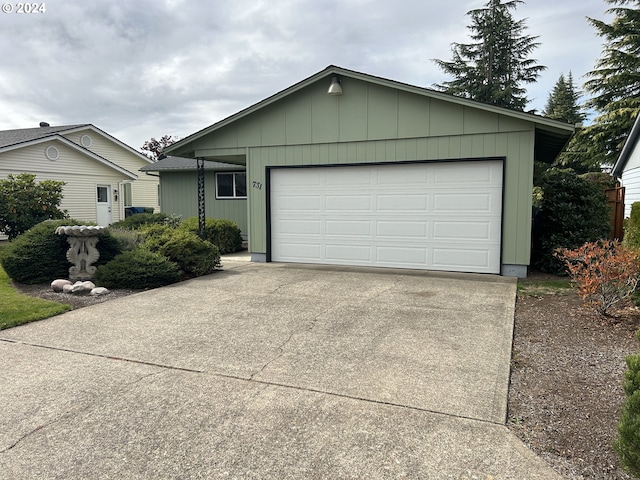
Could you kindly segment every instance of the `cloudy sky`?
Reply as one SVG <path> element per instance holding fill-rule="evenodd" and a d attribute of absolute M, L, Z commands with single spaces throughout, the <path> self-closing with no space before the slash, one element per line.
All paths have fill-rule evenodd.
<path fill-rule="evenodd" d="M 52 0 L 38 3 L 47 10 L 42 13 L 18 13 L 19 3 L 4 2 L 0 14 L 0 130 L 36 127 L 42 120 L 54 125 L 91 123 L 137 149 L 148 139 L 166 134 L 185 137 L 332 65 L 424 87 L 447 80 L 432 59 L 451 59 L 451 42 L 467 42 L 468 10 L 483 6 L 487 0 L 217 0 L 208 2 L 191 0 Z M 609 5 L 603 0 L 528 0 L 515 10 L 515 18 L 527 18 L 527 34 L 539 36 L 540 47 L 531 55 L 548 68 L 536 84 L 528 86 L 529 109 L 542 110 L 559 75 L 571 71 L 579 87 L 600 56 L 602 41 L 585 17 L 607 20 L 606 10 Z"/>

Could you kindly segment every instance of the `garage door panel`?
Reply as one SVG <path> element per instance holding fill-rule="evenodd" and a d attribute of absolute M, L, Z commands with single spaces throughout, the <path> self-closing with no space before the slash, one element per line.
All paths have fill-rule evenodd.
<path fill-rule="evenodd" d="M 336 211 L 343 212 L 372 212 L 372 200 L 371 195 L 343 195 L 327 194 L 325 200 L 325 211 L 328 212 Z"/>
<path fill-rule="evenodd" d="M 274 222 L 274 225 L 272 233 L 276 235 L 306 235 L 304 236 L 312 235 L 319 236 L 321 233 L 322 221 L 318 220 L 310 220 L 299 218 L 293 218 L 291 219 L 287 218 Z"/>
<path fill-rule="evenodd" d="M 353 262 L 357 262 L 359 264 L 368 264 L 373 261 L 371 245 L 354 245 L 332 244 L 327 244 L 325 251 L 325 260 L 331 262 L 341 264 L 353 264 Z"/>
<path fill-rule="evenodd" d="M 272 201 L 272 206 L 273 210 L 281 213 L 292 212 L 314 212 L 318 213 L 322 212 L 322 197 L 319 195 L 281 195 L 275 197 Z"/>
<path fill-rule="evenodd" d="M 326 220 L 325 225 L 325 232 L 327 236 L 338 236 L 359 237 L 370 238 L 372 233 L 372 221 L 336 220 Z"/>
<path fill-rule="evenodd" d="M 466 240 L 499 242 L 500 238 L 500 223 L 493 219 L 489 219 L 484 221 L 473 220 L 437 221 L 433 221 L 433 234 L 432 238 L 435 240 Z"/>
<path fill-rule="evenodd" d="M 278 169 L 271 170 L 271 259 L 277 261 L 414 268 L 470 272 L 500 273 L 502 206 L 502 161 L 480 161 L 429 163 Z M 315 177 L 310 182 L 305 177 Z"/>
<path fill-rule="evenodd" d="M 495 260 L 495 253 L 490 250 L 448 247 L 446 248 L 434 248 L 432 252 L 433 264 L 437 268 L 456 271 L 474 271 L 482 273 L 492 273 L 491 266 L 493 260 Z"/>
<path fill-rule="evenodd" d="M 377 237 L 386 239 L 395 238 L 404 239 L 402 238 L 422 239 L 423 241 L 427 239 L 428 227 L 428 223 L 425 221 L 405 221 L 397 218 L 396 220 L 376 221 L 377 231 Z"/>
<path fill-rule="evenodd" d="M 376 253 L 377 261 L 381 264 L 385 264 L 388 266 L 410 266 L 418 264 L 427 264 L 427 249 L 425 246 L 419 247 L 407 247 L 385 246 L 383 247 L 376 247 Z"/>
<path fill-rule="evenodd" d="M 495 212 L 496 204 L 501 196 L 498 192 L 492 193 L 491 192 L 479 193 L 468 192 L 466 193 L 439 193 L 434 195 L 433 205 L 434 204 L 433 210 L 435 213 L 442 212 L 465 212 L 490 213 Z"/>
<path fill-rule="evenodd" d="M 429 204 L 427 194 L 406 194 L 404 195 L 376 194 L 377 204 L 377 212 L 393 212 L 404 213 L 412 211 L 415 212 L 426 212 Z"/>

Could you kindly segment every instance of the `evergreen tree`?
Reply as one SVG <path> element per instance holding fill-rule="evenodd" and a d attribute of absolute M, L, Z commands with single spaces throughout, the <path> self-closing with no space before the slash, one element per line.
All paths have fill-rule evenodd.
<path fill-rule="evenodd" d="M 583 131 L 588 139 L 585 155 L 589 157 L 588 162 L 604 165 L 612 165 L 617 159 L 640 108 L 640 0 L 604 0 L 614 6 L 607 11 L 615 16 L 609 24 L 589 17 L 589 22 L 596 28 L 598 35 L 604 38 L 604 44 L 600 59 L 596 62 L 595 69 L 587 74 L 589 78 L 584 87 L 593 97 L 586 105 L 594 108 L 597 114 L 592 124 Z"/>
<path fill-rule="evenodd" d="M 471 39 L 475 42 L 470 44 L 454 43 L 452 47 L 453 57 L 451 61 L 435 60 L 437 65 L 454 79 L 435 86 L 445 92 L 478 101 L 512 109 L 523 110 L 528 102 L 523 84 L 534 83 L 546 67 L 538 65 L 536 60 L 528 57 L 539 44 L 535 42 L 538 37 L 523 35 L 526 29 L 525 20 L 515 20 L 511 13 L 524 0 L 511 0 L 504 3 L 500 0 L 490 0 L 483 8 L 472 10 L 466 14 L 471 17 Z"/>
<path fill-rule="evenodd" d="M 587 118 L 579 102 L 581 94 L 574 83 L 571 71 L 567 78 L 561 74 L 548 98 L 543 114 L 550 118 L 573 124 L 580 124 Z M 553 162 L 553 166 L 561 166 L 565 168 L 571 168 L 579 174 L 600 170 L 599 165 L 595 165 L 588 162 L 589 157 L 585 153 L 585 145 L 589 143 L 581 128 L 572 138 L 567 146 Z M 536 165 L 534 177 L 538 179 L 540 174 L 552 165 Z"/>
<path fill-rule="evenodd" d="M 563 73 L 561 74 L 548 98 L 546 106 L 543 112 L 544 115 L 550 118 L 573 124 L 581 123 L 585 120 L 586 116 L 583 112 L 579 103 L 580 93 L 576 88 L 574 84 L 572 73 L 570 72 L 566 80 Z"/>

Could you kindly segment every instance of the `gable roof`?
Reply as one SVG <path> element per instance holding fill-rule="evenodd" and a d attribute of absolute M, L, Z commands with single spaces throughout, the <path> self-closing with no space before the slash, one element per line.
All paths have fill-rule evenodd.
<path fill-rule="evenodd" d="M 532 114 L 500 107 L 471 100 L 445 93 L 347 69 L 335 65 L 331 65 L 323 70 L 243 110 L 188 136 L 166 148 L 165 153 L 176 151 L 194 141 L 282 99 L 320 80 L 324 80 L 333 76 L 347 77 L 436 99 L 534 123 L 536 132 L 536 143 L 540 155 L 546 157 L 553 156 L 552 160 L 559 154 L 575 131 L 575 126 L 567 123 Z"/>
<path fill-rule="evenodd" d="M 612 174 L 617 177 L 621 177 L 625 167 L 640 137 L 640 111 L 636 117 L 634 124 L 619 156 L 613 168 Z"/>
<path fill-rule="evenodd" d="M 172 156 L 168 156 L 150 165 L 140 168 L 140 171 L 148 172 L 155 171 L 161 172 L 168 171 L 192 171 L 197 169 L 196 159 Z M 233 171 L 245 170 L 246 166 L 242 165 L 211 161 L 204 161 L 204 170 L 227 171 Z"/>
<path fill-rule="evenodd" d="M 93 126 L 89 124 L 84 124 L 80 125 L 73 125 L 53 127 L 45 127 L 0 131 L 0 153 L 18 149 L 37 144 L 53 141 L 62 143 L 74 150 L 99 162 L 109 167 L 134 180 L 138 178 L 137 175 L 109 160 L 78 144 L 68 139 L 61 134 L 62 132 L 69 133 L 74 130 L 85 129 Z"/>
<path fill-rule="evenodd" d="M 87 127 L 91 124 L 80 124 L 76 125 L 57 126 L 53 127 L 49 126 L 44 127 L 21 129 L 8 130 L 0 131 L 0 148 L 28 141 L 49 137 L 64 132 L 77 129 L 79 127 Z"/>

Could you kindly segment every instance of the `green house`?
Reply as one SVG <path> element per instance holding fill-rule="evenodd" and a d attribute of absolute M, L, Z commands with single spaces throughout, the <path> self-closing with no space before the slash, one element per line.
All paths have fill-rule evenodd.
<path fill-rule="evenodd" d="M 531 197 L 534 160 L 551 161 L 562 150 L 574 132 L 574 126 L 535 115 L 492 106 L 334 66 L 328 68 L 252 106 L 183 139 L 166 150 L 171 155 L 233 164 L 246 168 L 246 204 L 248 243 L 252 260 L 436 270 L 526 276 L 530 258 L 531 232 Z M 185 188 L 161 193 L 163 210 L 188 195 L 192 199 L 196 192 Z"/>

